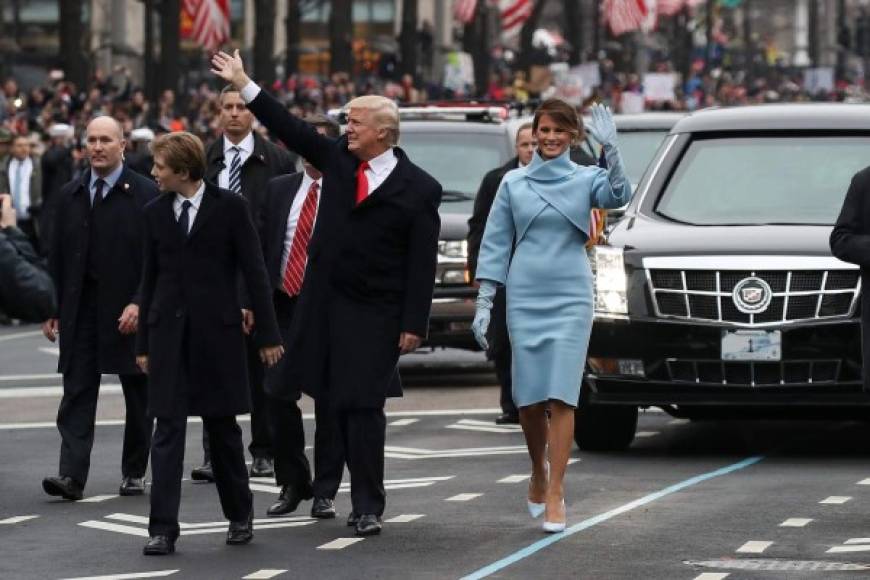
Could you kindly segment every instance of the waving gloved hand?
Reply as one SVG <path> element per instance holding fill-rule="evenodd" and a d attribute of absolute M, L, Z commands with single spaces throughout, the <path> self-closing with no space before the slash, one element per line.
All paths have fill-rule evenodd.
<path fill-rule="evenodd" d="M 477 342 L 484 350 L 488 350 L 488 344 L 486 335 L 490 322 L 492 306 L 497 287 L 496 283 L 488 280 L 481 280 L 476 305 L 476 311 L 474 319 L 472 323 L 472 331 Z"/>
<path fill-rule="evenodd" d="M 613 203 L 603 203 L 599 201 L 597 207 L 617 207 L 629 202 L 631 195 L 631 185 L 627 177 L 624 164 L 617 146 L 617 130 L 612 113 L 609 108 L 597 102 L 590 108 L 591 121 L 587 123 L 586 128 L 596 141 L 602 145 L 607 163 L 608 178 L 613 194 Z"/>
<path fill-rule="evenodd" d="M 591 121 L 587 123 L 586 128 L 596 141 L 606 148 L 612 147 L 616 147 L 617 133 L 617 129 L 610 109 L 604 105 L 599 103 L 594 103 L 590 110 Z"/>

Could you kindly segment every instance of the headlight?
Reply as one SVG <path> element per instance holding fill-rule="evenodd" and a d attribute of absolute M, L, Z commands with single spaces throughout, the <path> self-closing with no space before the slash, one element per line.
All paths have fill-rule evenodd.
<path fill-rule="evenodd" d="M 622 249 L 606 246 L 593 246 L 591 253 L 591 264 L 594 274 L 595 304 L 595 313 L 604 315 L 613 314 L 627 314 L 627 282 Z"/>
<path fill-rule="evenodd" d="M 458 240 L 444 241 L 439 241 L 438 248 L 439 255 L 446 258 L 465 259 L 468 257 L 468 246 L 466 240 Z"/>
<path fill-rule="evenodd" d="M 462 269 L 446 269 L 443 273 L 441 279 L 441 283 L 445 285 L 462 285 L 470 283 L 469 276 L 469 272 L 464 268 Z"/>

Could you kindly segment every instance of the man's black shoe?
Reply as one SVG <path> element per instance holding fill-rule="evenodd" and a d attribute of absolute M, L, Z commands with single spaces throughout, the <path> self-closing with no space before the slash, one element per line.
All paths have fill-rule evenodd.
<path fill-rule="evenodd" d="M 143 549 L 143 555 L 167 555 L 173 553 L 175 550 L 175 541 L 168 536 L 164 535 L 151 536 Z"/>
<path fill-rule="evenodd" d="M 267 510 L 267 516 L 279 516 L 294 512 L 298 507 L 299 504 L 302 500 L 311 498 L 311 493 L 306 494 L 298 492 L 295 487 L 288 485 L 283 485 L 278 500 L 271 506 Z"/>
<path fill-rule="evenodd" d="M 61 476 L 57 477 L 47 477 L 43 479 L 42 485 L 44 490 L 48 495 L 55 496 L 59 496 L 65 499 L 74 501 L 83 499 L 83 487 L 71 478 L 67 476 Z"/>
<path fill-rule="evenodd" d="M 356 536 L 368 536 L 381 534 L 382 526 L 381 518 L 374 514 L 363 514 L 359 516 L 359 520 L 356 524 Z"/>
<path fill-rule="evenodd" d="M 206 461 L 202 466 L 192 469 L 191 474 L 191 479 L 195 481 L 214 482 L 214 476 L 211 463 L 210 461 Z"/>
<path fill-rule="evenodd" d="M 312 506 L 311 513 L 311 517 L 321 519 L 331 519 L 336 517 L 336 511 L 333 499 L 322 497 L 315 497 Z"/>
<path fill-rule="evenodd" d="M 254 457 L 250 469 L 250 477 L 274 477 L 274 469 L 273 462 L 271 459 L 263 457 Z"/>
<path fill-rule="evenodd" d="M 346 525 L 349 527 L 355 527 L 360 520 L 360 516 L 353 511 L 351 511 L 347 519 Z"/>
<path fill-rule="evenodd" d="M 503 413 L 495 419 L 495 424 L 499 425 L 514 424 L 519 424 L 520 422 L 518 414 L 507 413 Z"/>
<path fill-rule="evenodd" d="M 253 538 L 253 521 L 251 515 L 247 520 L 230 522 L 226 540 L 226 544 L 231 545 L 241 545 L 249 543 Z"/>
<path fill-rule="evenodd" d="M 145 486 L 143 478 L 139 477 L 133 477 L 125 476 L 119 488 L 119 495 L 124 496 L 132 496 L 144 494 Z"/>

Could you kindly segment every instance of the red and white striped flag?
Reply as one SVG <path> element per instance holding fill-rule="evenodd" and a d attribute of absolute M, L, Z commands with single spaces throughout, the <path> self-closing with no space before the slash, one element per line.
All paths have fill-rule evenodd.
<path fill-rule="evenodd" d="M 613 35 L 618 36 L 630 31 L 639 30 L 644 23 L 648 14 L 648 10 L 645 0 L 603 0 L 602 11 L 604 22 L 608 24 Z"/>
<path fill-rule="evenodd" d="M 672 16 L 678 13 L 686 7 L 693 8 L 702 2 L 704 0 L 657 0 L 657 10 L 660 15 L 667 16 Z"/>
<path fill-rule="evenodd" d="M 467 24 L 473 20 L 474 18 L 477 6 L 477 0 L 455 0 L 454 5 L 454 17 L 457 22 L 461 24 Z"/>
<path fill-rule="evenodd" d="M 501 33 L 502 40 L 508 39 L 518 35 L 524 23 L 532 14 L 534 7 L 534 0 L 499 0 L 498 5 L 500 13 Z"/>
<path fill-rule="evenodd" d="M 217 51 L 220 47 L 230 36 L 230 17 L 229 0 L 182 0 L 182 10 L 189 19 L 191 25 L 189 29 L 183 30 L 182 35 L 192 39 L 211 52 Z"/>

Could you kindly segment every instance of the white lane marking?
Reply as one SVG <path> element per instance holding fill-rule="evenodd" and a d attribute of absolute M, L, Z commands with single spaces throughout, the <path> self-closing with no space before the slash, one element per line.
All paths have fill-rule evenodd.
<path fill-rule="evenodd" d="M 34 380 L 61 380 L 61 375 L 56 373 L 52 374 L 32 374 L 10 375 L 0 375 L 0 382 L 12 382 Z"/>
<path fill-rule="evenodd" d="M 420 420 L 416 418 L 406 418 L 404 419 L 400 419 L 392 422 L 387 425 L 391 426 L 405 426 L 413 424 Z"/>
<path fill-rule="evenodd" d="M 646 438 L 655 436 L 659 434 L 661 432 L 655 431 L 640 431 L 635 434 L 636 439 L 637 438 Z"/>
<path fill-rule="evenodd" d="M 39 347 L 38 350 L 44 353 L 56 356 L 59 356 L 59 347 Z"/>
<path fill-rule="evenodd" d="M 77 502 L 82 503 L 98 503 L 113 499 L 120 496 L 116 494 L 114 495 L 98 495 L 94 496 L 86 497 L 80 500 L 77 500 Z"/>
<path fill-rule="evenodd" d="M 61 579 L 63 580 L 130 580 L 148 578 L 167 577 L 180 571 L 178 570 L 164 570 L 160 571 L 131 573 L 94 576 Z"/>
<path fill-rule="evenodd" d="M 416 478 L 385 480 L 384 485 L 385 489 L 389 490 L 426 487 L 433 485 L 438 482 L 450 480 L 456 476 L 438 476 L 434 477 Z M 257 491 L 269 493 L 278 493 L 281 489 L 275 483 L 249 483 L 249 486 L 252 491 Z M 339 493 L 346 493 L 350 492 L 350 483 L 345 482 L 340 485 Z"/>
<path fill-rule="evenodd" d="M 460 502 L 469 501 L 477 498 L 483 495 L 482 493 L 462 493 L 445 499 L 445 501 L 453 501 Z"/>
<path fill-rule="evenodd" d="M 38 515 L 26 515 L 22 516 L 16 516 L 7 518 L 0 521 L 0 525 L 8 525 L 15 524 L 33 519 L 41 517 Z"/>
<path fill-rule="evenodd" d="M 723 580 L 729 576 L 729 573 L 713 573 L 705 572 L 696 577 L 694 580 Z"/>
<path fill-rule="evenodd" d="M 143 537 L 149 537 L 149 533 L 147 529 L 140 528 L 126 525 L 90 520 L 83 522 L 79 522 L 79 526 L 113 532 L 126 534 Z"/>
<path fill-rule="evenodd" d="M 667 425 L 673 425 L 675 426 L 689 424 L 690 420 L 686 419 L 682 419 L 678 418 L 679 419 L 673 419 L 668 422 Z"/>
<path fill-rule="evenodd" d="M 735 551 L 741 553 L 747 553 L 758 554 L 762 553 L 769 547 L 774 543 L 770 541 L 748 541 Z"/>
<path fill-rule="evenodd" d="M 870 544 L 870 538 L 853 538 L 848 540 L 844 543 L 848 545 L 853 544 Z"/>
<path fill-rule="evenodd" d="M 242 577 L 242 580 L 268 580 L 275 577 L 288 571 L 283 569 L 262 569 L 258 571 Z"/>
<path fill-rule="evenodd" d="M 521 426 L 509 424 L 505 425 L 496 425 L 491 421 L 485 421 L 473 419 L 462 419 L 457 422 L 446 426 L 447 429 L 467 430 L 472 431 L 499 433 L 517 433 L 521 432 Z"/>
<path fill-rule="evenodd" d="M 307 521 L 285 522 L 278 523 L 260 524 L 254 524 L 254 530 L 275 529 L 283 528 L 300 527 L 314 524 L 317 520 L 309 520 Z M 222 526 L 202 529 L 197 529 L 181 530 L 180 535 L 184 536 L 193 535 L 198 535 L 214 533 L 225 533 L 228 529 L 228 524 L 225 522 Z"/>
<path fill-rule="evenodd" d="M 813 521 L 811 518 L 789 518 L 780 524 L 779 527 L 803 527 Z"/>
<path fill-rule="evenodd" d="M 63 386 L 33 386 L 31 387 L 26 387 L 4 388 L 0 389 L 0 399 L 38 398 L 59 397 L 63 395 Z M 104 383 L 100 385 L 100 394 L 118 394 L 122 393 L 121 384 Z"/>
<path fill-rule="evenodd" d="M 519 474 L 517 475 L 511 475 L 498 480 L 498 483 L 516 483 L 524 481 L 530 479 L 531 475 L 529 474 Z"/>
<path fill-rule="evenodd" d="M 496 455 L 526 453 L 527 449 L 525 445 L 520 445 L 516 446 L 510 446 L 479 448 L 470 448 L 439 450 L 434 450 L 418 449 L 390 446 L 385 446 L 385 457 L 403 459 L 421 459 L 444 458 L 469 457 L 478 457 L 482 455 Z"/>
<path fill-rule="evenodd" d="M 364 538 L 339 538 L 337 539 L 317 547 L 318 550 L 338 550 L 343 549 L 347 547 L 356 543 L 364 540 Z"/>
<path fill-rule="evenodd" d="M 581 461 L 581 459 L 579 458 L 570 458 L 568 461 L 568 465 L 572 465 Z"/>
<path fill-rule="evenodd" d="M 20 338 L 24 338 L 38 336 L 42 336 L 42 330 L 38 330 L 36 331 L 31 331 L 9 334 L 4 335 L 0 336 L 0 342 L 3 342 Z"/>
<path fill-rule="evenodd" d="M 866 478 L 868 479 L 864 479 L 858 482 L 857 485 L 870 485 L 870 478 Z"/>
<path fill-rule="evenodd" d="M 386 523 L 407 523 L 424 517 L 424 514 L 403 514 L 383 521 Z"/>
<path fill-rule="evenodd" d="M 826 551 L 826 553 L 849 553 L 870 552 L 870 546 L 866 545 L 861 546 L 840 546 L 831 548 Z"/>
<path fill-rule="evenodd" d="M 844 504 L 852 499 L 850 496 L 831 496 L 819 502 L 821 504 L 830 504 L 837 505 Z"/>
<path fill-rule="evenodd" d="M 258 519 L 253 520 L 254 524 L 258 526 L 262 524 L 293 522 L 314 522 L 315 520 L 307 516 L 289 516 L 287 517 L 282 517 Z M 114 513 L 103 517 L 112 520 L 147 525 L 149 522 L 149 517 L 123 513 Z M 179 526 L 181 530 L 221 527 L 225 527 L 228 525 L 226 521 L 218 521 L 214 522 L 209 522 L 193 523 L 179 522 Z"/>

